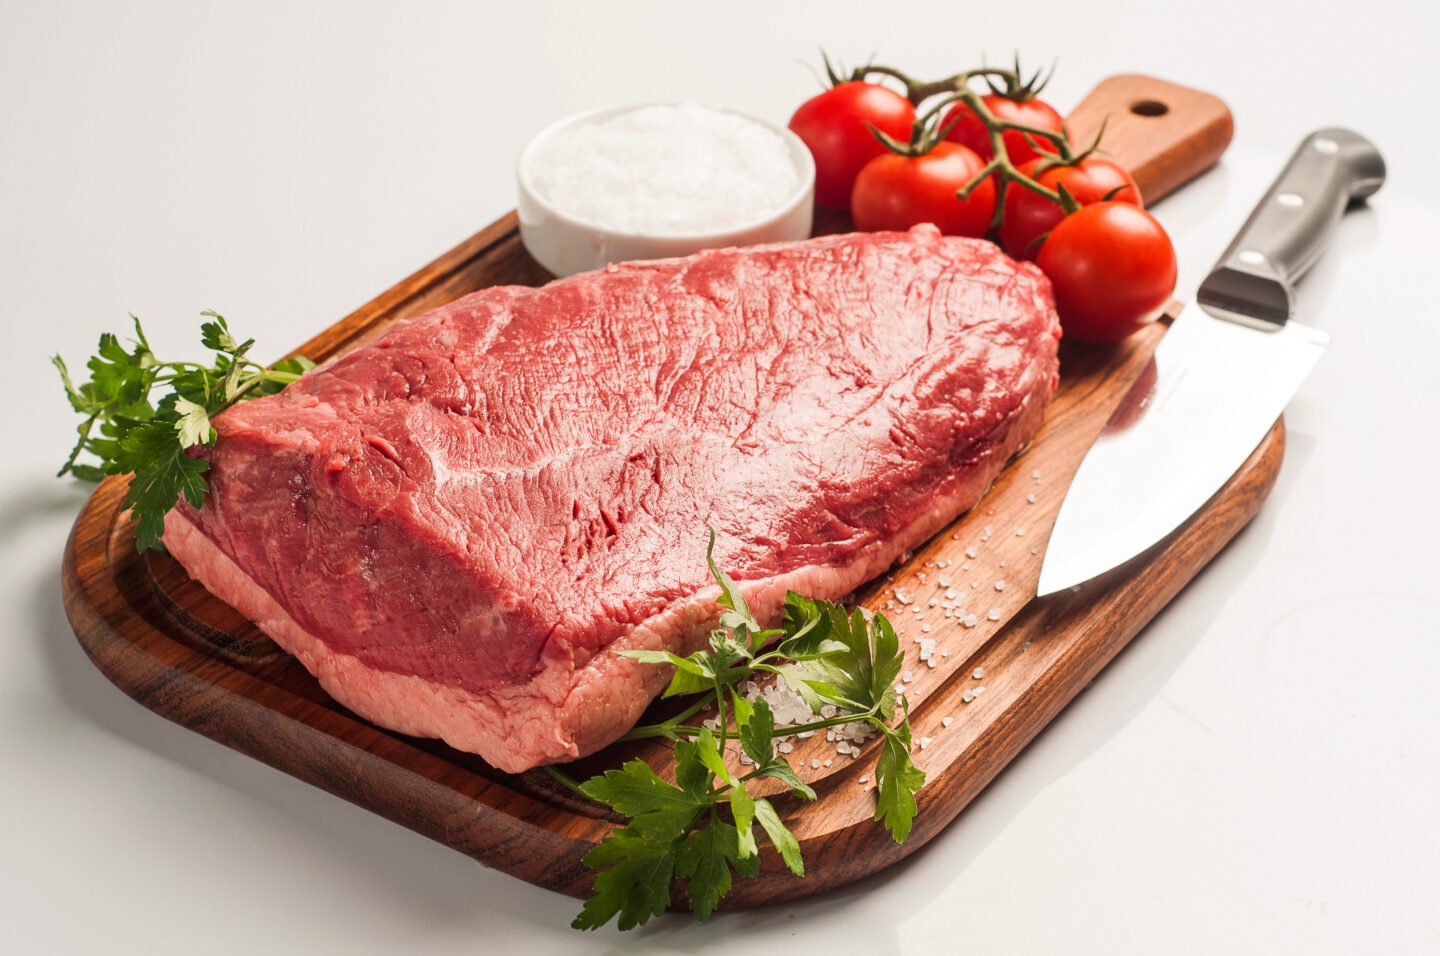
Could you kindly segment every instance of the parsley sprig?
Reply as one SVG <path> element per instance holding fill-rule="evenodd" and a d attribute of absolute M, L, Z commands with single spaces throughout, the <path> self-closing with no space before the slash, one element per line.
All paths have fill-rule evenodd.
<path fill-rule="evenodd" d="M 699 695 L 699 699 L 667 722 L 633 728 L 627 739 L 661 737 L 674 741 L 675 784 L 662 779 L 644 760 L 635 759 L 575 787 L 628 819 L 585 856 L 584 863 L 598 871 L 591 895 L 571 926 L 593 930 L 616 918 L 622 931 L 643 924 L 669 907 L 673 879 L 683 879 L 691 908 L 699 920 L 707 919 L 732 886 L 734 875 L 753 877 L 760 871 L 756 823 L 795 876 L 805 876 L 800 844 L 769 800 L 750 794 L 746 784 L 763 777 L 777 780 L 802 800 L 817 797 L 775 745 L 776 733 L 789 735 L 856 722 L 867 724 L 884 737 L 876 769 L 876 819 L 884 824 L 898 844 L 907 838 L 917 809 L 915 796 L 926 777 L 912 762 L 908 710 L 893 686 L 904 661 L 898 638 L 883 614 L 871 618 L 833 603 L 787 593 L 782 627 L 762 629 L 734 581 L 715 564 L 712 533 L 708 561 L 725 610 L 705 649 L 685 657 L 662 651 L 620 651 L 645 663 L 674 665 L 675 673 L 663 696 Z M 836 716 L 778 729 L 767 701 L 747 699 L 736 687 L 762 674 L 773 674 L 804 698 L 816 715 L 833 706 Z M 727 744 L 736 741 L 754 768 L 740 775 L 726 764 Z M 715 728 L 686 723 L 709 707 L 716 712 Z M 898 708 L 902 719 L 892 727 Z"/>
<path fill-rule="evenodd" d="M 201 326 L 201 345 L 214 353 L 211 364 L 160 360 L 153 354 L 138 317 L 132 316 L 136 336 L 127 347 L 112 333 L 101 334 L 97 351 L 86 363 L 92 378 L 77 388 L 61 356 L 52 356 L 73 409 L 84 418 L 77 427 L 78 441 L 58 473 L 96 482 L 105 475 L 134 474 L 124 501 L 137 520 L 136 545 L 142 551 L 155 545 L 164 531 L 164 517 L 183 496 L 198 509 L 209 487 L 204 477 L 209 462 L 185 454 L 192 446 L 213 444 L 217 435 L 209 419 L 239 401 L 277 392 L 315 365 L 299 355 L 265 367 L 247 358 L 254 339 L 236 340 L 223 316 L 208 310 Z M 151 391 L 167 385 L 171 391 L 152 403 Z M 81 462 L 80 455 L 89 453 L 98 463 Z"/>

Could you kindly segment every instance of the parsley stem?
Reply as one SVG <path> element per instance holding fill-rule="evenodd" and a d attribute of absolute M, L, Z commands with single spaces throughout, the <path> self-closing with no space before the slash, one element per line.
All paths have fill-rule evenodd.
<path fill-rule="evenodd" d="M 645 739 L 661 736 L 673 736 L 673 730 L 702 710 L 711 702 L 702 697 L 684 710 L 668 720 L 658 724 L 644 725 L 638 725 L 622 736 L 620 740 L 630 740 Z"/>
<path fill-rule="evenodd" d="M 777 737 L 794 735 L 800 733 L 814 731 L 870 719 L 876 715 L 876 711 L 871 709 L 841 714 L 833 717 L 807 723 L 789 726 L 777 726 L 774 731 Z M 702 730 L 707 729 L 699 726 L 667 722 L 667 723 L 634 728 L 620 739 L 625 740 L 664 736 L 698 737 Z"/>
<path fill-rule="evenodd" d="M 584 793 L 576 779 L 566 772 L 553 765 L 546 765 L 539 768 L 544 771 L 553 779 L 558 782 L 577 795 L 589 799 L 588 795 Z"/>
<path fill-rule="evenodd" d="M 728 720 L 725 703 L 725 685 L 717 679 L 714 688 L 714 698 L 717 709 L 718 725 L 718 744 L 721 755 L 725 753 L 727 741 Z"/>
<path fill-rule="evenodd" d="M 63 466 L 57 473 L 57 477 L 62 476 L 71 471 L 80 455 L 86 448 L 92 428 L 101 414 L 97 411 L 89 416 L 76 431 L 80 437 Z"/>

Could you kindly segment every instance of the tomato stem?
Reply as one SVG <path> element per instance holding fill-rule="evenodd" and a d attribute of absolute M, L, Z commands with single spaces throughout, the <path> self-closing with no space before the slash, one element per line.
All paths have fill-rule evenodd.
<path fill-rule="evenodd" d="M 992 174 L 996 179 L 996 209 L 991 228 L 998 228 L 1003 218 L 1005 192 L 1012 183 L 1036 193 L 1057 204 L 1068 214 L 1078 209 L 1080 205 L 1065 192 L 1051 189 L 1020 170 L 1010 158 L 1003 135 L 1012 131 L 1022 133 L 1034 143 L 1042 139 L 1051 144 L 1057 152 L 1057 164 L 1070 164 L 1076 160 L 1067 134 L 997 117 L 974 90 L 965 87 L 944 98 L 927 112 L 927 117 L 956 103 L 964 103 L 986 128 L 991 146 L 993 158 L 957 195 L 961 200 L 967 199 L 971 191 Z"/>
<path fill-rule="evenodd" d="M 854 70 L 849 78 L 853 81 L 866 81 L 870 75 L 887 76 L 900 82 L 905 89 L 905 94 L 912 104 L 917 106 L 934 96 L 950 93 L 967 88 L 972 80 L 982 78 L 988 80 L 997 79 L 1003 82 L 1007 91 L 1026 90 L 1026 86 L 1015 71 L 999 68 L 985 67 L 964 71 L 942 79 L 928 82 L 918 81 L 897 68 L 873 64 L 868 64 Z M 1033 96 L 1037 88 L 1028 95 Z"/>
<path fill-rule="evenodd" d="M 1033 176 L 1021 172 L 1010 157 L 1005 141 L 1005 133 L 1018 133 L 1036 147 L 1042 140 L 1053 149 L 1036 171 L 1036 175 L 1053 166 L 1075 165 L 1099 149 L 1099 135 L 1087 149 L 1077 154 L 1066 131 L 1056 131 L 997 117 L 971 83 L 982 78 L 993 93 L 1021 103 L 1034 98 L 1055 74 L 1053 64 L 1048 73 L 1043 69 L 1028 78 L 1023 75 L 1017 54 L 1013 69 L 984 66 L 930 82 L 920 82 L 897 68 L 871 63 L 853 70 L 849 80 L 865 82 L 872 76 L 885 76 L 900 82 L 907 98 L 915 107 L 940 96 L 915 122 L 908 143 L 902 143 L 871 128 L 876 137 L 891 151 L 911 157 L 925 154 L 946 138 L 959 118 L 945 124 L 940 119 L 946 109 L 962 102 L 985 127 L 994 157 L 956 195 L 966 201 L 973 190 L 992 175 L 996 182 L 996 205 L 992 228 L 998 228 L 1003 218 L 1005 192 L 1012 183 L 1054 202 L 1068 215 L 1081 207 L 1066 189 L 1050 189 Z"/>

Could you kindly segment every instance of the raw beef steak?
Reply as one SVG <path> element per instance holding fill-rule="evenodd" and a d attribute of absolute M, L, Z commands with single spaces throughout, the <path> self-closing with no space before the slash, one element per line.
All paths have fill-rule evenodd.
<path fill-rule="evenodd" d="M 704 557 L 708 528 L 717 532 L 717 561 L 739 581 L 760 618 L 775 617 L 787 588 L 830 600 L 847 594 L 975 504 L 1010 457 L 1030 441 L 1056 385 L 1059 329 L 1048 284 L 1033 266 L 1011 261 L 988 242 L 942 237 L 931 226 L 904 233 L 852 235 L 614 266 L 537 288 L 493 287 L 391 328 L 383 337 L 304 376 L 278 395 L 238 405 L 216 419 L 209 497 L 200 511 L 183 506 L 170 514 L 164 542 L 190 573 L 292 652 L 339 702 L 378 724 L 407 734 L 439 737 L 512 773 L 598 750 L 631 726 L 669 674 L 610 652 L 625 648 L 696 649 L 718 615 Z"/>

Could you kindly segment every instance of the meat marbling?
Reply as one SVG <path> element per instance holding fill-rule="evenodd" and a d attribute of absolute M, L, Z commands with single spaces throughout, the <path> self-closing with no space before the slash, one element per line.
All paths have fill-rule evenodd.
<path fill-rule="evenodd" d="M 383 337 L 304 376 L 278 395 L 238 405 L 217 418 L 206 504 L 170 513 L 164 541 L 187 571 L 296 655 L 336 700 L 378 724 L 411 735 L 439 737 L 512 773 L 595 751 L 626 731 L 669 677 L 664 670 L 609 652 L 622 648 L 696 649 L 718 614 L 705 562 L 707 528 L 716 530 L 718 561 L 737 579 L 760 618 L 774 617 L 788 588 L 831 600 L 847 594 L 975 504 L 1005 463 L 1035 434 L 1056 384 L 1058 327 L 1048 284 L 1033 266 L 1014 263 L 986 242 L 948 237 L 921 226 L 908 233 L 852 235 L 614 266 L 538 288 L 492 287 L 391 328 Z"/>

